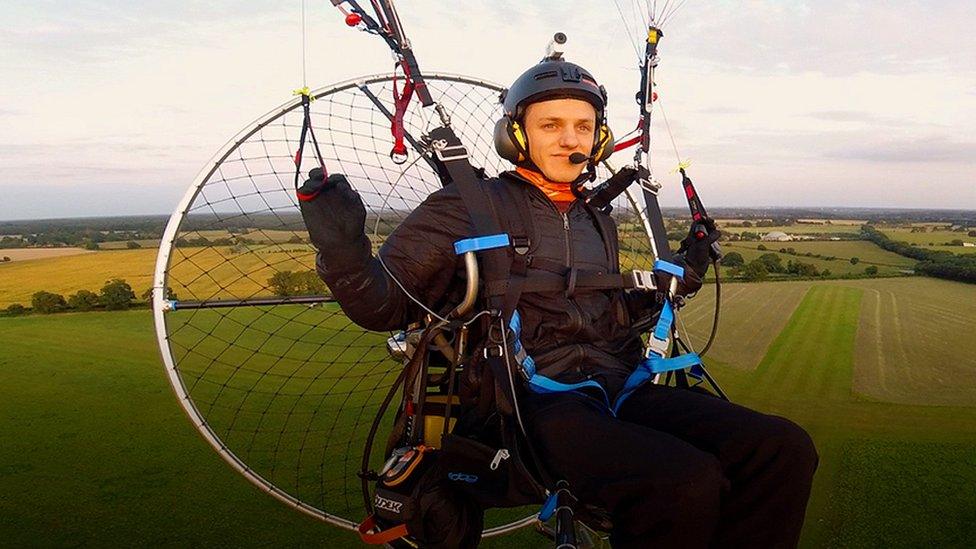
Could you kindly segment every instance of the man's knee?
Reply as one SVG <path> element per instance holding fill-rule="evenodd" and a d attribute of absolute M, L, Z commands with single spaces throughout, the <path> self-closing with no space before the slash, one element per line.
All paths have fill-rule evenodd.
<path fill-rule="evenodd" d="M 634 479 L 623 485 L 605 487 L 605 491 L 618 491 L 611 499 L 617 499 L 617 505 L 612 510 L 614 525 L 614 543 L 623 547 L 644 546 L 654 540 L 654 544 L 664 547 L 678 545 L 691 547 L 706 546 L 718 521 L 722 496 L 729 488 L 729 481 L 724 477 L 720 463 L 715 457 L 709 454 L 700 454 L 697 458 L 688 462 L 686 468 L 679 470 L 671 469 L 668 476 L 654 475 L 650 469 L 647 479 Z"/>
<path fill-rule="evenodd" d="M 768 420 L 761 431 L 762 439 L 759 444 L 766 449 L 766 454 L 774 458 L 783 468 L 799 478 L 807 478 L 812 477 L 819 463 L 819 457 L 814 442 L 806 430 L 788 419 L 776 416 L 768 416 Z"/>

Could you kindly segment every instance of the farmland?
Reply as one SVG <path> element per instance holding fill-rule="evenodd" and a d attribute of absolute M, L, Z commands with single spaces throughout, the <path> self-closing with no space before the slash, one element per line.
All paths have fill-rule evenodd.
<path fill-rule="evenodd" d="M 25 261 L 42 259 L 56 257 L 61 257 L 92 253 L 91 251 L 80 248 L 66 247 L 60 248 L 12 248 L 0 249 L 0 257 L 9 257 L 11 261 Z"/>
<path fill-rule="evenodd" d="M 29 304 L 33 293 L 42 289 L 67 295 L 82 289 L 97 291 L 110 278 L 124 278 L 136 291 L 137 295 L 151 286 L 153 264 L 156 254 L 154 249 L 103 251 L 78 255 L 46 258 L 14 262 L 0 266 L 0 309 L 12 303 Z"/>
<path fill-rule="evenodd" d="M 766 412 L 784 415 L 806 427 L 816 441 L 821 460 L 801 545 L 805 547 L 910 546 L 969 547 L 976 539 L 976 494 L 958 488 L 976 483 L 976 414 L 974 288 L 968 285 L 914 277 L 894 280 L 810 281 L 726 285 L 720 337 L 707 361 L 733 400 Z M 237 546 L 318 544 L 352 546 L 354 537 L 303 517 L 257 491 L 222 463 L 182 416 L 160 366 L 147 311 L 0 318 L 0 386 L 7 388 L 0 432 L 0 478 L 4 479 L 4 498 L 0 498 L 0 537 L 13 545 L 219 544 Z M 330 310 L 292 307 L 251 319 L 201 311 L 196 317 L 172 316 L 172 327 L 184 349 L 195 348 L 193 362 L 186 362 L 189 381 L 209 376 L 219 384 L 196 383 L 191 395 L 214 406 L 204 409 L 238 451 L 250 447 L 252 463 L 267 466 L 276 449 L 252 438 L 256 430 L 279 435 L 280 481 L 309 479 L 288 463 L 296 449 L 311 403 L 294 399 L 298 394 L 341 394 L 346 389 L 333 378 L 343 372 L 301 375 L 289 358 L 274 364 L 279 376 L 255 376 L 269 364 L 263 356 L 314 357 L 329 336 L 351 350 L 357 339 Z M 310 447 L 317 461 L 326 452 L 357 452 L 342 442 L 361 440 L 361 433 L 351 436 L 370 414 L 336 415 L 329 404 L 319 409 Z M 685 321 L 699 343 L 710 322 L 709 288 L 685 311 Z M 525 531 L 512 538 L 485 543 L 488 547 L 546 546 L 537 536 Z M 221 354 L 218 340 L 197 344 L 208 332 L 245 347 Z M 367 374 L 348 381 L 366 392 L 383 378 Z M 268 412 L 270 394 L 281 394 L 282 414 Z M 355 466 L 349 465 L 325 477 L 331 484 Z M 234 425 L 226 423 L 236 409 L 245 412 Z M 267 388 L 243 400 L 248 386 Z M 350 433 L 333 440 L 322 429 Z M 355 506 L 344 498 L 331 502 Z"/>
<path fill-rule="evenodd" d="M 968 236 L 968 231 L 976 228 L 971 228 L 964 232 L 951 231 L 924 225 L 918 225 L 913 227 L 881 227 L 882 232 L 892 240 L 906 242 L 927 249 L 939 251 L 946 251 L 958 254 L 976 254 L 976 247 L 965 247 L 949 244 L 956 240 L 976 244 L 976 237 Z"/>
<path fill-rule="evenodd" d="M 67 295 L 82 289 L 97 291 L 110 278 L 124 278 L 133 288 L 137 296 L 150 287 L 157 253 L 154 249 L 100 251 L 77 255 L 14 262 L 0 265 L 0 309 L 14 303 L 29 304 L 33 293 L 41 289 Z M 215 298 L 230 295 L 226 290 L 232 286 L 234 295 L 252 295 L 264 289 L 268 279 L 278 270 L 308 270 L 314 264 L 311 246 L 299 244 L 277 245 L 253 245 L 247 248 L 247 253 L 236 252 L 230 247 L 210 247 L 180 248 L 174 253 L 171 286 L 177 295 Z"/>
<path fill-rule="evenodd" d="M 813 264 L 821 271 L 828 270 L 835 275 L 862 274 L 867 266 L 873 265 L 877 267 L 880 275 L 897 275 L 909 270 L 915 265 L 915 261 L 884 250 L 868 241 L 809 241 L 787 242 L 740 242 L 724 243 L 725 252 L 739 252 L 747 263 L 765 253 L 777 253 L 784 264 L 790 260 Z M 796 254 L 785 254 L 779 250 L 793 248 Z M 860 261 L 856 264 L 851 264 L 850 259 L 856 257 Z M 808 252 L 822 257 L 807 257 Z M 760 245 L 768 249 L 760 250 Z"/>

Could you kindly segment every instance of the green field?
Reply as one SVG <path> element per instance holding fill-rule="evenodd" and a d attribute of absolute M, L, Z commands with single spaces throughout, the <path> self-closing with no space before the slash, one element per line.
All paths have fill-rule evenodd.
<path fill-rule="evenodd" d="M 853 220 L 832 222 L 831 224 L 809 223 L 795 224 L 783 226 L 757 227 L 739 227 L 729 226 L 727 222 L 723 220 L 717 220 L 722 231 L 739 234 L 743 232 L 753 232 L 761 234 L 777 231 L 789 234 L 802 234 L 806 235 L 815 234 L 830 234 L 851 233 L 856 234 L 860 232 L 860 226 L 864 223 L 861 221 Z"/>
<path fill-rule="evenodd" d="M 777 252 L 781 249 L 793 248 L 800 255 L 807 253 L 816 254 L 827 257 L 836 257 L 833 261 L 848 262 L 850 258 L 857 257 L 861 263 L 908 268 L 915 264 L 915 260 L 885 250 L 868 241 L 799 241 L 795 242 L 744 242 L 726 243 L 731 245 L 730 249 L 746 248 L 756 250 L 761 245 L 765 246 L 770 252 Z M 798 257 L 791 255 L 781 254 L 785 260 L 790 259 L 805 261 L 817 258 Z"/>
<path fill-rule="evenodd" d="M 925 232 L 912 232 L 912 228 L 906 227 L 878 227 L 882 232 L 892 240 L 906 242 L 910 244 L 915 244 L 926 247 L 937 246 L 943 246 L 955 240 L 959 240 L 976 243 L 976 237 L 971 237 L 967 234 L 969 230 L 976 230 L 976 228 L 971 228 L 962 232 L 958 232 L 941 229 L 935 229 L 931 227 L 925 227 Z M 961 251 L 965 249 L 957 246 L 953 248 Z M 972 252 L 976 250 L 967 250 Z"/>
<path fill-rule="evenodd" d="M 726 285 L 722 327 L 709 364 L 733 400 L 763 411 L 788 416 L 810 430 L 822 458 L 802 540 L 803 547 L 972 547 L 976 539 L 976 447 L 976 322 L 976 287 L 924 278 L 903 279 Z M 9 546 L 124 545 L 305 545 L 354 546 L 354 537 L 292 511 L 255 488 L 228 467 L 196 433 L 180 409 L 161 368 L 147 311 L 0 318 L 0 386 L 5 390 L 0 415 L 0 475 L 0 538 Z M 328 309 L 290 308 L 272 314 L 253 309 L 249 318 L 203 310 L 194 317 L 171 316 L 172 331 L 196 356 L 184 362 L 194 397 L 210 405 L 207 416 L 236 452 L 248 451 L 251 465 L 274 468 L 275 480 L 298 491 L 341 481 L 355 463 L 320 472 L 318 464 L 355 453 L 370 413 L 351 403 L 353 415 L 329 414 L 339 406 L 317 406 L 306 399 L 349 395 L 353 404 L 389 381 L 383 366 L 353 374 L 341 369 L 306 374 L 295 366 L 329 341 L 368 354 L 371 341 L 350 330 Z M 685 311 L 686 323 L 699 342 L 710 320 L 708 289 Z M 485 546 L 547 546 L 536 534 L 526 532 Z M 241 342 L 236 350 L 224 351 L 214 341 L 196 345 L 207 333 Z M 354 498 L 321 495 L 320 505 L 358 505 Z M 271 446 L 252 436 L 258 432 L 279 434 Z M 312 467 L 300 467 L 302 450 L 313 453 Z M 269 368 L 268 357 L 287 356 Z M 311 434 L 314 440 L 298 444 L 297 437 Z M 321 331 L 307 328 L 325 322 Z"/>

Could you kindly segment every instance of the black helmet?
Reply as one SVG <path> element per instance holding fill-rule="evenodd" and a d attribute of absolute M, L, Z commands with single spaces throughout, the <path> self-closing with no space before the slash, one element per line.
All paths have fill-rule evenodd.
<path fill-rule="evenodd" d="M 495 147 L 500 156 L 516 164 L 528 162 L 527 141 L 524 131 L 520 125 L 526 106 L 540 101 L 563 98 L 577 98 L 591 103 L 596 111 L 596 123 L 598 130 L 591 153 L 593 164 L 605 160 L 612 152 L 613 137 L 605 122 L 607 95 L 605 90 L 587 70 L 573 63 L 559 59 L 542 61 L 519 76 L 511 86 L 500 95 L 504 114 L 496 124 L 494 134 Z"/>

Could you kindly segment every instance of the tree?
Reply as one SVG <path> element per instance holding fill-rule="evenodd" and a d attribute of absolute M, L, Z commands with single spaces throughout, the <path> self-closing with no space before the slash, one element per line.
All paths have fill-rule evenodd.
<path fill-rule="evenodd" d="M 812 277 L 820 275 L 819 269 L 814 265 L 809 263 L 789 261 L 787 267 L 786 272 L 799 276 Z"/>
<path fill-rule="evenodd" d="M 296 273 L 300 295 L 323 295 L 329 293 L 325 284 L 313 269 Z"/>
<path fill-rule="evenodd" d="M 302 281 L 299 274 L 291 271 L 280 271 L 275 273 L 272 277 L 268 279 L 267 284 L 276 296 L 285 297 L 299 295 L 301 290 L 301 285 Z"/>
<path fill-rule="evenodd" d="M 15 302 L 6 308 L 6 313 L 11 316 L 16 316 L 26 314 L 27 308 L 21 304 Z"/>
<path fill-rule="evenodd" d="M 12 259 L 8 256 L 3 256 L 2 261 L 5 262 L 10 262 L 11 260 Z"/>
<path fill-rule="evenodd" d="M 972 230 L 967 233 L 969 237 L 976 237 L 976 230 Z"/>
<path fill-rule="evenodd" d="M 70 295 L 67 301 L 68 307 L 79 311 L 89 311 L 96 307 L 99 303 L 99 298 L 97 294 L 88 290 L 79 290 L 77 293 Z"/>
<path fill-rule="evenodd" d="M 687 231 L 680 230 L 673 230 L 667 233 L 667 237 L 669 241 L 682 241 L 687 235 Z"/>
<path fill-rule="evenodd" d="M 865 274 L 870 276 L 874 276 L 878 274 L 878 267 L 873 265 L 872 265 L 865 268 Z"/>
<path fill-rule="evenodd" d="M 849 260 L 851 265 L 855 265 L 859 263 L 860 261 L 861 260 L 857 257 L 853 257 Z"/>
<path fill-rule="evenodd" d="M 757 246 L 757 250 L 764 251 L 765 251 L 768 249 L 764 244 L 760 244 Z"/>
<path fill-rule="evenodd" d="M 87 250 L 99 250 L 99 244 L 93 241 L 89 241 L 84 244 L 84 248 Z"/>
<path fill-rule="evenodd" d="M 761 262 L 769 273 L 782 273 L 786 271 L 782 264 L 781 259 L 776 253 L 766 253 L 758 257 L 757 260 Z"/>
<path fill-rule="evenodd" d="M 963 246 L 964 242 L 960 239 L 953 239 L 949 244 L 949 245 L 954 246 Z"/>
<path fill-rule="evenodd" d="M 140 295 L 141 300 L 148 302 L 151 302 L 153 289 L 152 286 L 146 290 Z M 176 294 L 173 291 L 171 287 L 166 287 L 166 293 L 164 299 L 171 300 L 177 300 Z"/>
<path fill-rule="evenodd" d="M 723 266 L 730 267 L 742 267 L 745 263 L 743 256 L 737 252 L 730 252 L 725 254 L 721 262 Z"/>
<path fill-rule="evenodd" d="M 757 260 L 755 260 L 745 265 L 741 270 L 741 274 L 745 280 L 754 281 L 758 281 L 766 279 L 768 275 L 765 265 L 761 262 Z"/>
<path fill-rule="evenodd" d="M 130 285 L 121 279 L 114 279 L 105 283 L 100 292 L 99 300 L 103 306 L 108 310 L 123 310 L 128 308 L 136 296 Z"/>
<path fill-rule="evenodd" d="M 44 314 L 49 314 L 63 310 L 66 306 L 66 301 L 62 295 L 44 291 L 40 291 L 33 294 L 31 301 L 34 311 Z"/>
<path fill-rule="evenodd" d="M 138 249 L 142 247 L 138 242 L 134 241 L 130 241 L 128 242 L 127 243 L 127 249 Z"/>

